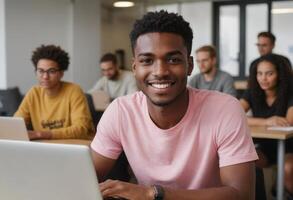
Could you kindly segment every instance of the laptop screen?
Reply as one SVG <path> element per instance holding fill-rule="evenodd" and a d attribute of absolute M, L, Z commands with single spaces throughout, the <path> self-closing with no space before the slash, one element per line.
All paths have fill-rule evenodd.
<path fill-rule="evenodd" d="M 27 200 L 51 200 L 55 199 L 62 200 L 79 200 L 83 199 L 90 200 L 102 200 L 102 199 L 98 186 L 98 181 L 88 146 L 76 145 L 54 144 L 7 140 L 0 140 L 0 158 L 1 162 L 0 169 L 0 199 Z"/>
<path fill-rule="evenodd" d="M 25 123 L 23 119 L 24 118 L 14 117 L 0 117 L 0 139 L 20 140 L 23 140 L 28 141 L 29 139 Z"/>

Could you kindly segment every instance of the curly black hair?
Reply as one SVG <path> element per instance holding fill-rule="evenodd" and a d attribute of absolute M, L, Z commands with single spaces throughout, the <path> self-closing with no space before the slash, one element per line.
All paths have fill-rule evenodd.
<path fill-rule="evenodd" d="M 275 102 L 277 108 L 276 113 L 276 115 L 283 116 L 287 115 L 286 114 L 288 101 L 293 89 L 293 75 L 291 69 L 291 68 L 288 64 L 283 58 L 278 55 L 274 54 L 269 54 L 261 57 L 253 64 L 250 73 L 248 81 L 248 87 L 252 92 L 252 96 L 256 101 L 259 106 L 267 104 L 266 103 L 266 96 L 264 90 L 262 90 L 257 80 L 257 68 L 259 64 L 260 63 L 264 61 L 269 62 L 274 65 L 275 68 L 277 72 L 277 96 Z"/>
<path fill-rule="evenodd" d="M 172 33 L 180 35 L 183 39 L 189 55 L 191 54 L 192 42 L 193 37 L 193 33 L 189 23 L 184 20 L 183 17 L 175 13 L 168 13 L 167 11 L 161 10 L 162 11 L 154 12 L 149 12 L 144 15 L 143 18 L 136 21 L 133 27 L 133 29 L 130 33 L 130 37 L 132 50 L 133 52 L 136 44 L 136 42 L 138 37 L 143 34 L 155 32 L 164 33 L 162 32 L 168 33 Z"/>
<path fill-rule="evenodd" d="M 33 62 L 35 69 L 37 68 L 37 64 L 40 59 L 47 59 L 55 61 L 58 65 L 59 69 L 63 71 L 67 70 L 70 62 L 69 61 L 69 57 L 68 53 L 63 50 L 60 46 L 50 45 L 42 45 L 39 47 L 37 47 L 35 51 L 33 51 L 31 59 L 32 63 Z"/>

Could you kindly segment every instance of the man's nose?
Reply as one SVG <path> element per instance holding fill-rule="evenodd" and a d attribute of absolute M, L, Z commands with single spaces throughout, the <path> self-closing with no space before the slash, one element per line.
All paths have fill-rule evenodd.
<path fill-rule="evenodd" d="M 45 71 L 42 75 L 43 78 L 48 79 L 49 77 L 49 72 Z"/>
<path fill-rule="evenodd" d="M 158 76 L 164 76 L 169 74 L 169 67 L 167 63 L 163 61 L 159 61 L 155 62 L 153 69 L 153 75 Z"/>

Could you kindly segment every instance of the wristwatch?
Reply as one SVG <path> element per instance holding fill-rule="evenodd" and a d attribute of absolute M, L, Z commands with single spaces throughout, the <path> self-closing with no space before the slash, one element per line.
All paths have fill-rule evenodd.
<path fill-rule="evenodd" d="M 152 200 L 163 200 L 164 198 L 164 190 L 162 186 L 158 185 L 153 185 L 154 195 L 154 199 Z"/>

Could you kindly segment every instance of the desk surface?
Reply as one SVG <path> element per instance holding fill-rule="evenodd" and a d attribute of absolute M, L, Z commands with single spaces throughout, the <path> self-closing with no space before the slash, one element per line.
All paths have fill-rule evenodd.
<path fill-rule="evenodd" d="M 38 142 L 52 143 L 67 144 L 72 144 L 85 145 L 89 146 L 91 142 L 91 140 L 75 139 L 59 139 L 57 140 L 35 140 Z"/>
<path fill-rule="evenodd" d="M 247 88 L 247 84 L 248 84 L 246 80 L 242 80 L 242 81 L 239 80 L 234 82 L 234 86 L 236 90 L 246 90 Z"/>
<path fill-rule="evenodd" d="M 251 136 L 254 138 L 259 138 L 274 139 L 285 140 L 291 138 L 293 138 L 293 131 L 277 131 L 267 130 L 267 127 L 259 126 L 250 126 Z"/>

